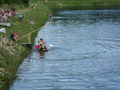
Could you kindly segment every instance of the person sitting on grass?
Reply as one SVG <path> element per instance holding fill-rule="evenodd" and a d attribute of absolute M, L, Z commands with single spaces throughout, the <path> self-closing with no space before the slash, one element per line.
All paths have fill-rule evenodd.
<path fill-rule="evenodd" d="M 16 42 L 17 42 L 19 37 L 18 36 L 17 32 L 15 32 L 10 35 L 10 39 Z"/>

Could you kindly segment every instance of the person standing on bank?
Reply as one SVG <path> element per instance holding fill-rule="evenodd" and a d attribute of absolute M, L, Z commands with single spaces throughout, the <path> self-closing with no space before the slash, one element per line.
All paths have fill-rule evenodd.
<path fill-rule="evenodd" d="M 22 15 L 21 13 L 19 16 L 19 22 L 22 22 L 24 17 L 23 13 Z"/>

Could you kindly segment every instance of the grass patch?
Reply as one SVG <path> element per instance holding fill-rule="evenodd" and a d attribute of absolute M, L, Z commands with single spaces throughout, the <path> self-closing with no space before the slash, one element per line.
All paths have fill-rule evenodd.
<path fill-rule="evenodd" d="M 46 3 L 50 8 L 55 9 L 114 9 L 118 8 L 119 10 L 120 6 L 120 1 L 118 0 L 48 0 L 48 2 Z M 41 1 L 45 3 L 45 0 L 41 0 Z"/>

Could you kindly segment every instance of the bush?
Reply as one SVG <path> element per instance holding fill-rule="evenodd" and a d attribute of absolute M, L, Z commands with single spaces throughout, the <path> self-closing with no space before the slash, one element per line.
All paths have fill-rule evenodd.
<path fill-rule="evenodd" d="M 28 4 L 29 2 L 29 0 L 0 0 L 0 4 L 22 4 L 20 3 L 24 4 Z"/>
<path fill-rule="evenodd" d="M 29 0 L 23 0 L 23 4 L 28 4 L 29 2 Z"/>

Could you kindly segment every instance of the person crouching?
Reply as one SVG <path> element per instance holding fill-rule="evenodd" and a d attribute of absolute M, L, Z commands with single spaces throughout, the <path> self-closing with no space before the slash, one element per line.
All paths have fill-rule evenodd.
<path fill-rule="evenodd" d="M 17 33 L 18 32 L 15 32 L 10 35 L 10 39 L 12 39 L 12 40 L 17 42 L 19 37 Z"/>

